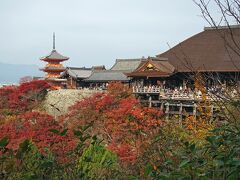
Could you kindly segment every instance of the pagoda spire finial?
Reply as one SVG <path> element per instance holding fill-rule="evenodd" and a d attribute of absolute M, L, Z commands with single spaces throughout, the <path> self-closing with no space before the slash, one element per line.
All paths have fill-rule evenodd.
<path fill-rule="evenodd" d="M 55 31 L 53 34 L 53 50 L 55 50 Z"/>

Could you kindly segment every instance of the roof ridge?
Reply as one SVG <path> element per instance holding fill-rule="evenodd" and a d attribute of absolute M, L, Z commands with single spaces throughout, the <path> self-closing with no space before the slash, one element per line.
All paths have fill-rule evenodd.
<path fill-rule="evenodd" d="M 231 29 L 240 28 L 240 25 L 238 24 L 236 25 L 222 26 L 207 27 L 204 27 L 204 31 L 209 30 L 216 30 L 227 29 Z"/>
<path fill-rule="evenodd" d="M 107 70 L 95 71 L 93 71 L 99 73 L 104 72 L 108 72 L 106 73 L 111 72 L 123 72 L 123 70 L 112 70 L 111 69 Z"/>
<path fill-rule="evenodd" d="M 72 69 L 83 70 L 91 70 L 93 68 L 80 67 L 71 67 L 67 66 L 66 68 Z"/>
<path fill-rule="evenodd" d="M 117 62 L 122 61 L 137 61 L 142 60 L 147 58 L 135 58 L 133 59 L 116 59 L 116 61 L 119 61 Z"/>

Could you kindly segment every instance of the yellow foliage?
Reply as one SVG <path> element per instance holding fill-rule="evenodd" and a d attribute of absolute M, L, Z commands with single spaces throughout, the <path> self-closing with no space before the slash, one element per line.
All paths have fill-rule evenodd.
<path fill-rule="evenodd" d="M 211 107 L 212 104 L 211 103 L 207 97 L 207 91 L 205 85 L 205 81 L 203 77 L 199 74 L 196 74 L 195 79 L 195 87 L 196 89 L 201 91 L 202 93 L 202 100 L 198 102 L 197 107 L 197 111 L 199 114 L 200 115 L 196 117 L 194 116 L 188 116 L 185 120 L 183 124 L 187 131 L 189 136 L 186 138 L 191 141 L 196 141 L 200 140 L 204 141 L 205 138 L 210 135 L 210 130 L 214 129 L 214 124 L 212 124 L 211 120 L 212 116 Z"/>

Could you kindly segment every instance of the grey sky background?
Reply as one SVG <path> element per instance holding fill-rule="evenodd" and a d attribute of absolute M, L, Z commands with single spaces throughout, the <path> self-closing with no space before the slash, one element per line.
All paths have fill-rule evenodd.
<path fill-rule="evenodd" d="M 41 66 L 45 64 L 39 60 L 40 57 L 48 54 L 52 48 L 52 33 L 56 31 L 56 49 L 63 55 L 70 57 L 70 60 L 65 64 L 69 66 L 84 66 L 89 67 L 93 65 L 105 65 L 109 67 L 113 65 L 116 58 L 136 58 L 144 56 L 154 56 L 169 49 L 167 43 L 173 46 L 193 35 L 202 31 L 207 24 L 199 15 L 201 14 L 199 8 L 194 4 L 192 0 L 0 0 L 0 20 L 1 24 L 0 31 L 0 62 L 16 64 L 35 64 Z"/>

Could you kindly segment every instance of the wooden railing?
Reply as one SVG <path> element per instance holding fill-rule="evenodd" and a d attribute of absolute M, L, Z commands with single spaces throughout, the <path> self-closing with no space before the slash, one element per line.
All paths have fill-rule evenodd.
<path fill-rule="evenodd" d="M 180 99 L 185 100 L 183 99 L 189 100 L 202 99 L 202 95 L 200 94 L 195 93 L 191 92 L 192 93 L 176 92 L 165 92 L 165 90 L 160 88 L 161 87 L 132 87 L 134 95 L 135 94 L 159 94 L 160 99 Z"/>
<path fill-rule="evenodd" d="M 160 90 L 162 90 L 158 87 L 133 87 L 133 93 L 160 93 Z"/>

